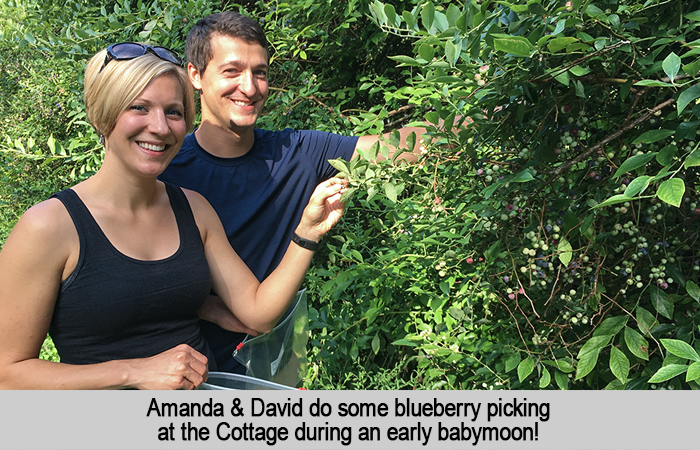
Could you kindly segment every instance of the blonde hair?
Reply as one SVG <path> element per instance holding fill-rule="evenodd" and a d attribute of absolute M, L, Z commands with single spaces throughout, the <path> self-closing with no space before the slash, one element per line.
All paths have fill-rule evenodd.
<path fill-rule="evenodd" d="M 84 82 L 84 99 L 87 117 L 100 137 L 108 137 L 114 129 L 118 118 L 141 93 L 151 81 L 162 75 L 169 75 L 178 80 L 183 92 L 184 117 L 187 131 L 191 131 L 194 122 L 195 108 L 193 90 L 186 72 L 183 68 L 162 59 L 148 52 L 141 56 L 128 60 L 112 60 L 105 65 L 106 50 L 102 50 L 92 57 L 86 68 Z"/>

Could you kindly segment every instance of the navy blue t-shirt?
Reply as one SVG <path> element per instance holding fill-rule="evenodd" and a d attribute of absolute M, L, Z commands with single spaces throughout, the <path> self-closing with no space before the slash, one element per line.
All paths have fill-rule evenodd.
<path fill-rule="evenodd" d="M 219 216 L 232 246 L 258 279 L 262 280 L 274 270 L 284 255 L 310 197 L 317 185 L 337 172 L 328 162 L 329 159 L 342 158 L 349 161 L 354 151 L 357 138 L 316 131 L 286 129 L 281 131 L 255 130 L 254 146 L 246 155 L 234 158 L 221 158 L 206 152 L 198 143 L 193 132 L 186 137 L 179 152 L 159 179 L 200 193 L 208 200 Z M 204 335 L 217 359 L 218 371 L 243 371 L 231 356 L 237 344 L 244 338 L 245 334 L 228 332 L 209 322 L 200 321 Z"/>

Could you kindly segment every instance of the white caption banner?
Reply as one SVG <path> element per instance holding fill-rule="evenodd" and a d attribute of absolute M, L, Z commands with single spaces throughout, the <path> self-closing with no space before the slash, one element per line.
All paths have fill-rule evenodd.
<path fill-rule="evenodd" d="M 0 449 L 242 449 L 470 449 L 699 449 L 697 406 L 700 402 L 700 393 L 696 391 L 604 391 L 277 391 L 107 392 L 9 391 L 0 393 Z"/>

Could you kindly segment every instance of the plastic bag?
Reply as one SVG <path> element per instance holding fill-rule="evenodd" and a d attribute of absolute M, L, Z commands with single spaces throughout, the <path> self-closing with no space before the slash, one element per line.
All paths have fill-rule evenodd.
<path fill-rule="evenodd" d="M 309 339 L 308 326 L 308 310 L 306 294 L 306 289 L 298 292 L 285 314 L 271 332 L 255 337 L 248 335 L 233 353 L 233 357 L 247 368 L 247 376 L 295 387 L 300 383 L 307 370 L 308 363 L 306 347 Z"/>

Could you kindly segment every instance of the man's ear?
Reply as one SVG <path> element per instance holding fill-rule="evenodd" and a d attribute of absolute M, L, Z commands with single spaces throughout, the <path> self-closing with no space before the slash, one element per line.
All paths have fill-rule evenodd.
<path fill-rule="evenodd" d="M 188 75 L 191 82 L 195 90 L 201 91 L 201 75 L 199 71 L 192 63 L 188 63 L 187 68 Z"/>

